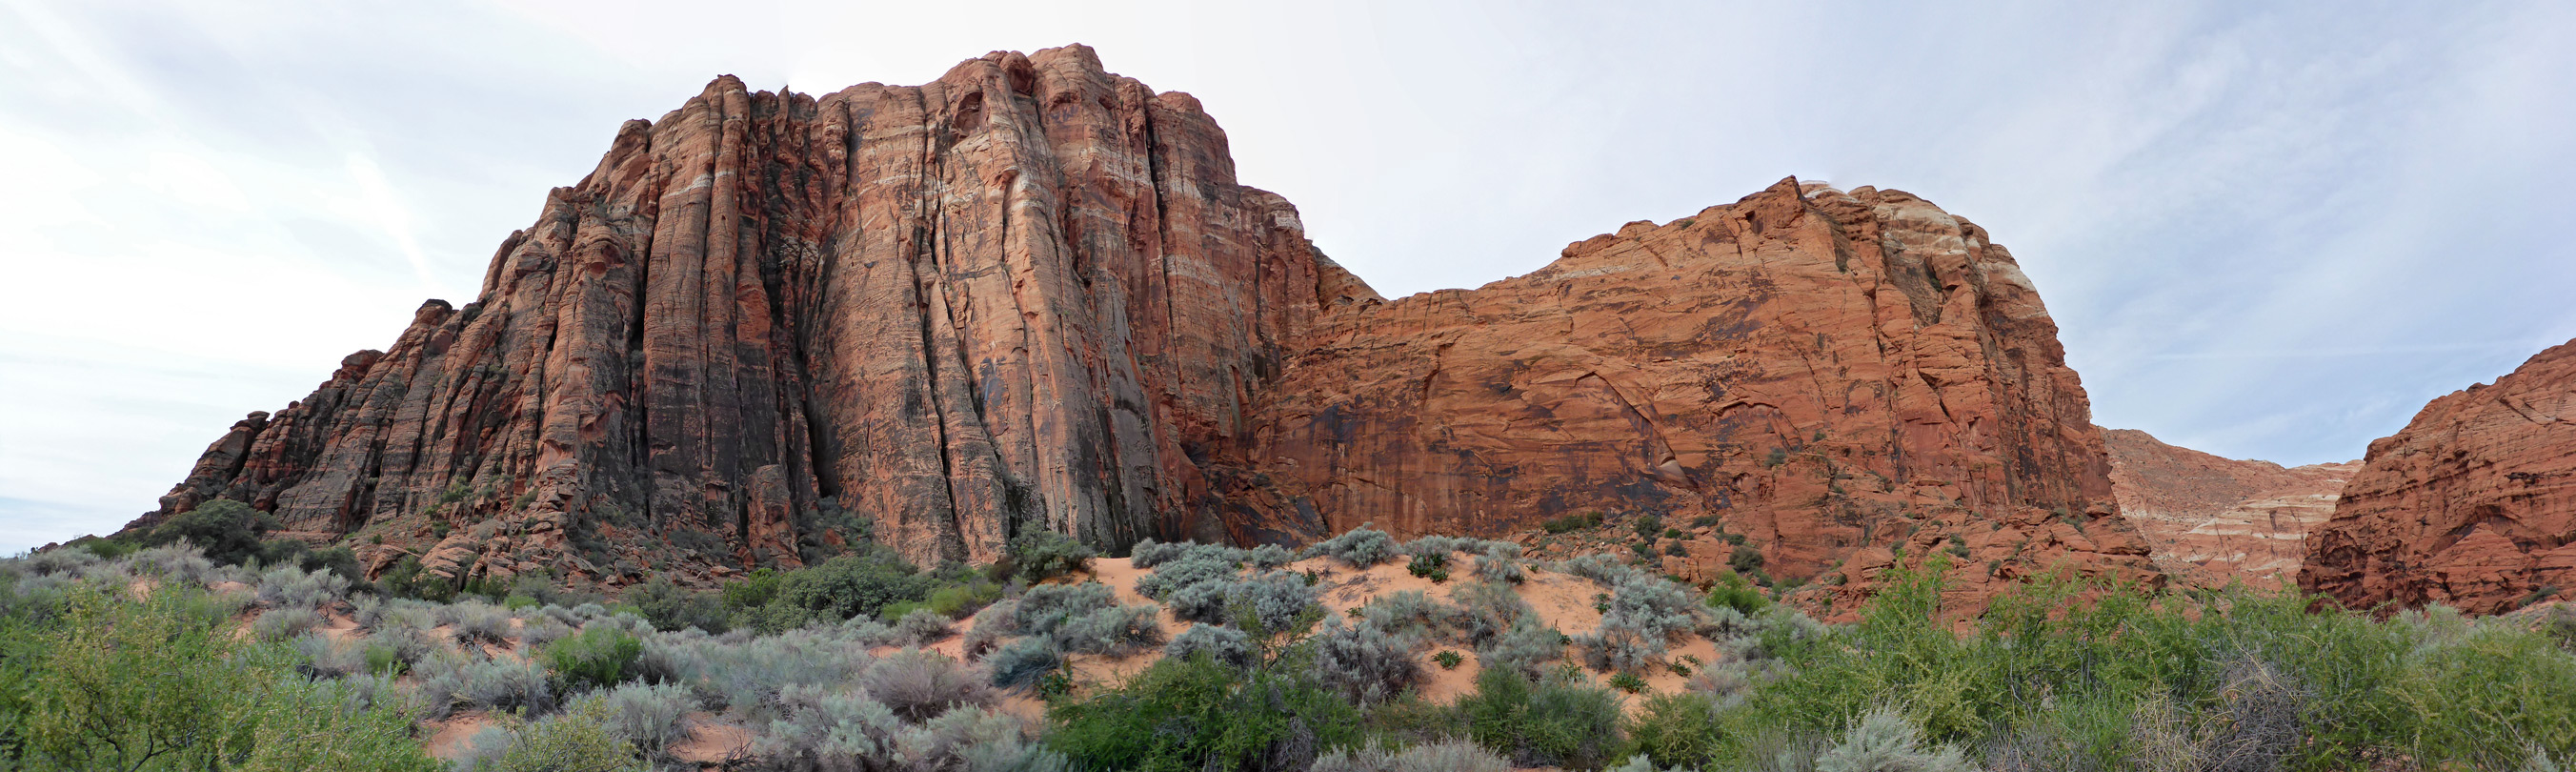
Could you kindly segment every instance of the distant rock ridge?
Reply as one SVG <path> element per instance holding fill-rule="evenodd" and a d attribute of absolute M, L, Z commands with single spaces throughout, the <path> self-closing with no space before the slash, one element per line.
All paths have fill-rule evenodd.
<path fill-rule="evenodd" d="M 2361 461 L 2285 467 L 2265 461 L 2230 459 L 2167 444 L 2139 430 L 2103 429 L 2113 466 L 2111 478 L 2123 513 L 2151 543 L 2157 564 L 2177 580 L 2196 587 L 2220 587 L 2239 579 L 2252 587 L 2270 589 L 2292 585 L 2304 557 L 2308 533 L 2332 514 L 2340 489 L 2361 467 Z"/>
<path fill-rule="evenodd" d="M 917 88 L 864 84 L 821 97 L 750 91 L 729 75 L 657 122 L 630 121 L 588 178 L 550 194 L 538 223 L 504 241 L 473 304 L 426 303 L 390 349 L 356 353 L 309 398 L 237 423 L 139 526 L 221 496 L 273 512 L 289 530 L 353 541 L 377 569 L 410 555 L 441 576 L 503 578 L 542 567 L 611 587 L 666 573 L 690 582 L 757 565 L 797 565 L 869 534 L 917 561 L 995 559 L 1015 533 L 1045 528 L 1116 550 L 1139 538 L 1295 543 L 1368 522 L 1402 533 L 1506 533 L 1586 508 L 1717 522 L 1759 554 L 1764 573 L 1856 597 L 1895 562 L 1953 550 L 1963 593 L 2055 566 L 2157 582 L 2146 544 L 2117 514 L 2103 442 L 2034 287 L 1985 231 L 1905 192 L 1782 183 L 1663 226 L 1642 221 L 1568 247 L 1556 263 L 1524 277 L 1390 301 L 1313 249 L 1288 201 L 1236 182 L 1224 135 L 1191 98 L 1107 73 L 1088 47 L 978 57 Z M 1723 541 L 1687 544 L 1680 571 L 1745 561 Z"/>
<path fill-rule="evenodd" d="M 2438 603 L 2481 614 L 2497 613 L 2576 592 L 2576 341 L 2542 350 L 2507 376 L 2432 400 L 2401 432 L 2371 443 L 2361 471 L 2349 481 L 2331 519 L 2313 533 L 2299 586 L 2334 596 L 2348 607 L 2367 608 L 2390 602 L 2409 607 Z"/>

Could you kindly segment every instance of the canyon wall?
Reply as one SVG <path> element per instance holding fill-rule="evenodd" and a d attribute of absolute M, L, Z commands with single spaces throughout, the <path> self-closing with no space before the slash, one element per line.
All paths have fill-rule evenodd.
<path fill-rule="evenodd" d="M 1294 517 L 1306 533 L 1328 533 L 1370 522 L 1399 533 L 1512 532 L 1566 512 L 1654 513 L 1670 522 L 1712 520 L 1762 553 L 1765 572 L 1785 580 L 1830 582 L 1857 596 L 1898 556 L 1950 552 L 1962 593 L 2058 566 L 2150 583 L 2160 581 L 2136 532 L 2117 515 L 2104 447 L 2076 373 L 2065 366 L 2055 327 L 2026 275 L 1982 229 L 1907 193 L 1863 187 L 1849 192 L 1787 179 L 1766 191 L 1662 225 L 1642 221 L 1570 246 L 1547 268 L 1472 290 L 1450 290 L 1357 306 L 1319 319 L 1276 387 L 1264 392 L 1248 455 L 1254 473 L 1229 476 L 1231 498 Z M 1710 572 L 1734 554 L 1733 545 L 1706 534 L 1686 545 L 1674 568 L 1685 574 Z"/>
<path fill-rule="evenodd" d="M 991 561 L 1015 534 L 1045 528 L 1115 550 L 1144 537 L 1294 544 L 1368 522 L 1402 533 L 1513 534 L 1553 515 L 1596 510 L 1709 524 L 1666 556 L 1676 572 L 1706 576 L 1752 549 L 1765 574 L 1855 599 L 1891 564 L 1948 553 L 1964 594 L 2055 567 L 2152 583 L 2162 581 L 2115 502 L 2103 442 L 2034 287 L 1985 231 L 1905 192 L 1782 183 L 1663 226 L 1643 222 L 1571 246 L 1547 269 L 1484 286 L 1387 301 L 1313 249 L 1288 201 L 1236 183 L 1224 135 L 1192 99 L 1107 73 L 1087 47 L 982 56 L 918 88 L 864 84 L 823 96 L 749 91 L 728 76 L 659 121 L 630 121 L 587 179 L 549 194 L 538 222 L 504 240 L 474 303 L 428 302 L 389 349 L 356 353 L 309 398 L 237 423 L 138 527 L 220 496 L 250 502 L 309 540 L 355 544 L 377 571 L 409 555 L 444 577 L 500 579 L 541 567 L 610 587 L 662 573 L 696 584 L 751 566 L 794 566 L 870 537 L 918 561 Z"/>
<path fill-rule="evenodd" d="M 2310 536 L 2311 549 L 2298 579 L 2302 588 L 2331 595 L 2348 607 L 2367 608 L 2390 602 L 2410 607 L 2441 602 L 2472 613 L 2498 613 L 2576 590 L 2576 341 L 2543 350 L 2507 376 L 2432 400 L 2400 433 L 2371 443 L 2361 471 L 2349 480 L 2330 520 Z"/>
<path fill-rule="evenodd" d="M 2174 579 L 2189 586 L 2217 588 L 2238 580 L 2254 588 L 2275 589 L 2292 583 L 2305 555 L 2307 534 L 2331 515 L 2342 487 L 2362 467 L 2359 461 L 2284 467 L 2266 461 L 2229 459 L 2164 443 L 2140 430 L 2104 429 L 2111 460 L 2113 488 L 2121 510 L 2152 546 L 2155 562 Z"/>
<path fill-rule="evenodd" d="M 1346 293 L 1375 297 L 1310 247 L 1291 204 L 1236 182 L 1224 135 L 1192 98 L 1105 73 L 1090 49 L 1077 47 L 972 59 L 923 87 L 856 86 L 823 97 L 750 91 L 729 75 L 657 122 L 630 121 L 586 180 L 550 193 L 536 224 L 505 239 L 473 304 L 427 303 L 390 349 L 358 353 L 308 398 L 237 424 L 143 523 L 218 496 L 251 501 L 297 532 L 377 536 L 395 551 L 428 554 L 437 570 L 503 575 L 562 556 L 575 575 L 630 579 L 655 568 L 711 562 L 790 563 L 840 540 L 858 517 L 874 521 L 876 537 L 918 559 L 992 560 L 1017 529 L 1044 528 L 1116 545 L 1147 535 L 1216 537 L 1201 461 L 1246 427 L 1246 405 L 1278 372 L 1287 342 Z"/>

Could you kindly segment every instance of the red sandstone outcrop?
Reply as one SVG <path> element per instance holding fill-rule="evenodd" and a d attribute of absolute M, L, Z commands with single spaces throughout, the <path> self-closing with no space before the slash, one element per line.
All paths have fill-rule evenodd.
<path fill-rule="evenodd" d="M 2299 576 L 2300 587 L 2334 596 L 2347 606 L 2447 604 L 2472 613 L 2499 613 L 2553 595 L 2576 591 L 2576 341 L 2539 352 L 2511 374 L 2431 401 L 2400 433 L 2371 443 L 2361 471 L 2347 485 L 2331 519 L 2310 535 L 2310 554 Z"/>
<path fill-rule="evenodd" d="M 991 560 L 1015 529 L 1047 528 L 1119 544 L 1150 533 L 1218 535 L 1193 514 L 1213 509 L 1201 463 L 1248 424 L 1244 406 L 1278 371 L 1286 342 L 1347 293 L 1375 297 L 1308 246 L 1294 208 L 1275 195 L 1236 184 L 1224 136 L 1193 99 L 1106 73 L 1087 47 L 971 59 L 924 87 L 857 86 L 823 97 L 750 91 L 728 75 L 661 120 L 628 122 L 593 174 L 549 195 L 538 223 L 502 243 L 475 304 L 428 303 L 388 351 L 359 353 L 309 398 L 236 426 L 163 502 L 162 516 L 218 495 L 255 502 L 295 529 L 384 536 L 386 544 L 501 575 L 528 564 L 561 565 L 602 579 L 714 559 L 794 563 L 802 547 L 840 538 L 831 527 L 845 510 L 873 519 L 878 537 L 919 559 Z"/>
<path fill-rule="evenodd" d="M 2229 459 L 2164 443 L 2139 430 L 2104 429 L 2112 463 L 2111 480 L 2122 513 L 2151 543 L 2157 565 L 2178 581 L 2197 587 L 2220 587 L 2238 579 L 2255 588 L 2277 588 L 2292 582 L 2305 555 L 2307 534 L 2332 514 L 2340 489 L 2362 467 L 2359 461 L 2309 465 L 2287 468 L 2266 461 Z"/>
<path fill-rule="evenodd" d="M 1297 541 L 1371 521 L 1398 531 L 1500 534 L 1576 509 L 1714 518 L 1764 556 L 1769 575 L 1830 583 L 1856 597 L 1897 555 L 1957 552 L 1963 592 L 2058 564 L 2153 582 L 2146 546 L 2116 513 L 2102 441 L 2035 289 L 1984 231 L 1904 192 L 1780 186 L 1665 226 L 1642 223 L 1572 246 L 1549 268 L 1482 288 L 1386 301 L 1310 247 L 1292 205 L 1235 182 L 1224 135 L 1191 98 L 1106 73 L 1088 48 L 973 59 L 919 88 L 865 84 L 822 97 L 750 91 L 728 76 L 660 121 L 628 123 L 593 174 L 550 195 L 538 223 L 504 241 L 473 304 L 428 303 L 388 351 L 358 353 L 309 398 L 235 426 L 145 522 L 219 496 L 249 501 L 301 532 L 357 537 L 375 567 L 414 555 L 440 575 L 502 577 L 545 566 L 611 585 L 670 570 L 790 564 L 843 543 L 859 520 L 913 559 L 992 560 L 1013 532 L 1044 527 L 1115 548 L 1141 537 Z M 1699 556 L 1673 568 L 1705 575 L 1719 559 Z"/>
<path fill-rule="evenodd" d="M 2116 512 L 2104 449 L 2076 374 L 2065 366 L 2053 322 L 2013 258 L 1977 227 L 1907 193 L 1863 187 L 1849 193 L 1787 180 L 1754 196 L 1663 225 L 1642 222 L 1569 246 L 1557 262 L 1521 278 L 1360 306 L 1321 318 L 1276 387 L 1262 392 L 1246 473 L 1228 476 L 1230 499 L 1297 515 L 1305 534 L 1339 531 L 1368 521 L 1400 533 L 1510 533 L 1567 511 L 1655 512 L 1671 523 L 1713 517 L 1764 555 L 1764 571 L 1781 579 L 1837 582 L 1845 599 L 1863 594 L 1897 556 L 1952 551 L 1961 593 L 2058 565 L 2145 582 L 2159 581 L 2145 544 Z M 1714 570 L 1734 546 L 1713 542 L 1674 563 L 1686 575 Z"/>

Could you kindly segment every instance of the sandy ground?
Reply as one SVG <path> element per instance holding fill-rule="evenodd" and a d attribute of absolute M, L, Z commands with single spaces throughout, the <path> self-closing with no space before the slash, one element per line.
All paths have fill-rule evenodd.
<path fill-rule="evenodd" d="M 1451 581 L 1437 583 L 1410 574 L 1400 560 L 1358 570 L 1327 557 L 1289 563 L 1287 571 L 1318 573 L 1319 600 L 1329 614 L 1342 616 L 1380 596 L 1414 590 L 1444 602 L 1452 602 L 1451 594 L 1472 581 L 1466 578 L 1474 557 L 1453 555 Z M 1594 598 L 1604 589 L 1589 580 L 1527 565 L 1528 580 L 1515 588 L 1544 622 L 1569 636 L 1592 632 L 1601 622 Z M 690 738 L 670 750 L 677 760 L 713 769 L 747 754 L 753 735 L 751 729 L 716 713 L 698 712 L 689 715 Z M 1420 692 L 1430 701 L 1446 704 L 1471 691 L 1481 669 L 1472 648 L 1453 642 L 1431 642 L 1416 652 L 1427 679 Z M 1057 582 L 1099 581 L 1109 586 L 1120 604 L 1153 604 L 1166 641 L 1193 626 L 1134 590 L 1138 580 L 1152 571 L 1134 567 L 1128 559 L 1095 559 L 1088 570 Z M 1159 647 L 1123 657 L 1073 655 L 1067 658 L 1079 693 L 1124 683 L 1162 657 Z M 430 754 L 448 760 L 468 748 L 472 735 L 495 722 L 482 712 L 468 711 L 420 727 Z M 365 635 L 350 614 L 338 607 L 324 610 L 323 622 L 314 629 L 337 642 L 354 642 Z M 1005 694 L 996 708 L 1036 725 L 1043 723 L 1047 704 L 1026 694 Z M 473 645 L 488 657 L 524 660 L 524 619 L 513 618 L 509 642 Z M 950 635 L 921 647 L 954 659 L 966 660 L 965 638 L 974 621 L 960 620 Z M 1685 653 L 1709 664 L 1721 659 L 1713 642 L 1695 637 L 1670 651 L 1666 661 L 1679 662 Z M 1659 666 L 1646 675 L 1650 694 L 1684 690 L 1689 677 Z M 432 631 L 453 652 L 467 648 L 453 640 L 453 626 L 441 625 Z M 1441 668 L 1433 657 L 1443 651 L 1456 651 L 1463 661 L 1454 668 Z M 232 581 L 214 587 L 218 591 L 251 591 L 249 586 Z M 244 635 L 260 612 L 252 609 L 242 616 Z M 1625 699 L 1631 712 L 1643 705 L 1643 694 Z M 899 649 L 880 646 L 871 652 L 883 656 Z"/>

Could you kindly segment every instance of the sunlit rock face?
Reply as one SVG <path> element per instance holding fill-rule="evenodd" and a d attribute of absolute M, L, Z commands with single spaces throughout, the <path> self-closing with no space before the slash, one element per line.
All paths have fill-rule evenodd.
<path fill-rule="evenodd" d="M 377 569 L 410 555 L 448 577 L 504 578 L 537 569 L 610 586 L 665 573 L 693 583 L 748 566 L 796 566 L 857 539 L 859 527 L 918 562 L 994 560 L 1015 533 L 1047 528 L 1116 550 L 1140 537 L 1295 543 L 1368 522 L 1403 533 L 1510 534 L 1556 514 L 1594 509 L 1716 521 L 1760 554 L 1768 576 L 1835 583 L 1837 597 L 1858 598 L 1889 565 L 1949 551 L 1963 594 L 2062 564 L 2092 574 L 2161 581 L 2114 501 L 2103 441 L 2038 295 L 2007 252 L 1976 226 L 1904 192 L 1783 183 L 1670 224 L 1637 223 L 1571 246 L 1547 269 L 1482 287 L 1385 300 L 1312 248 L 1290 203 L 1235 181 L 1225 136 L 1192 99 L 1107 73 L 1087 47 L 971 59 L 922 87 L 864 84 L 823 96 L 750 91 L 728 76 L 659 121 L 630 121 L 588 178 L 550 193 L 538 222 L 504 240 L 472 304 L 427 303 L 389 349 L 356 353 L 309 398 L 236 424 L 142 525 L 219 496 L 251 502 L 310 540 L 351 539 Z M 1706 575 L 1736 552 L 1695 543 L 1670 568 Z"/>
<path fill-rule="evenodd" d="M 2391 602 L 2410 607 L 2440 602 L 2474 613 L 2497 613 L 2542 599 L 2545 587 L 2562 594 L 2576 590 L 2576 341 L 2542 351 L 2507 376 L 2432 400 L 2400 433 L 2371 443 L 2361 471 L 2346 485 L 2332 517 L 2312 535 L 2299 586 L 2334 596 L 2349 607 L 2368 608 Z"/>
<path fill-rule="evenodd" d="M 2193 586 L 2214 588 L 2240 581 L 2254 588 L 2275 589 L 2293 583 L 2306 554 L 2306 536 L 2332 514 L 2341 488 L 2362 467 L 2359 461 L 2284 467 L 2264 461 L 2230 459 L 2167 444 L 2140 430 L 2104 429 L 2113 467 L 2111 477 L 2122 512 L 2150 543 L 2157 565 L 2177 580 Z"/>

